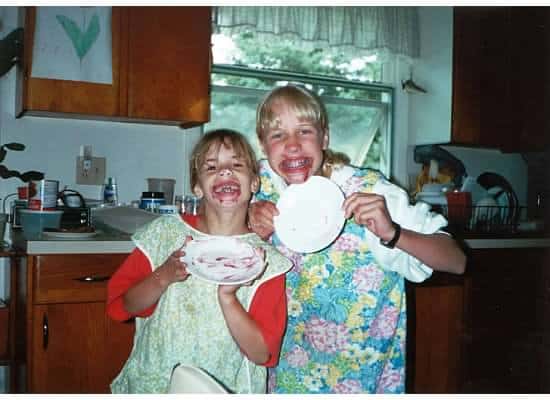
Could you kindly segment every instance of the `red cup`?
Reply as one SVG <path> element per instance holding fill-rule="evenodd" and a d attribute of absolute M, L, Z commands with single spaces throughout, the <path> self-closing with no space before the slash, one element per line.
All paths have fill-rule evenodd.
<path fill-rule="evenodd" d="M 447 217 L 450 223 L 454 224 L 463 225 L 468 224 L 472 214 L 472 201 L 470 192 L 462 192 L 455 191 L 446 193 L 447 205 Z"/>

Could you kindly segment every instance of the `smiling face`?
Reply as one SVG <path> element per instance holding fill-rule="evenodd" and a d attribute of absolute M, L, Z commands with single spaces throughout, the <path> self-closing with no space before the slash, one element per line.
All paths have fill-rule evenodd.
<path fill-rule="evenodd" d="M 323 161 L 323 150 L 327 149 L 329 140 L 324 109 L 319 101 L 307 93 L 294 87 L 284 87 L 275 90 L 272 97 L 267 99 L 260 107 L 257 118 L 259 139 L 263 150 L 268 159 L 271 168 L 289 184 L 305 182 L 310 176 L 320 174 Z"/>
<path fill-rule="evenodd" d="M 230 140 L 222 138 L 211 142 L 197 164 L 196 179 L 193 190 L 196 195 L 204 199 L 205 207 L 226 208 L 232 209 L 239 206 L 247 207 L 253 192 L 258 189 L 259 179 L 251 168 L 250 161 L 244 154 L 244 150 Z"/>

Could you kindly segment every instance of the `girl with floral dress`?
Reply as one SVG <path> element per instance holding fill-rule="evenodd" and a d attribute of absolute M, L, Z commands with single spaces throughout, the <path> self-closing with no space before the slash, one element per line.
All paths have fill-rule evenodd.
<path fill-rule="evenodd" d="M 278 366 L 270 370 L 269 391 L 277 393 L 403 393 L 405 389 L 405 355 L 406 321 L 405 278 L 419 282 L 429 277 L 433 269 L 463 274 L 466 256 L 450 236 L 438 230 L 447 224 L 442 216 L 430 212 L 426 204 L 409 205 L 407 193 L 387 181 L 383 175 L 374 170 L 356 168 L 345 164 L 328 149 L 329 135 L 326 109 L 318 97 L 302 87 L 290 85 L 273 89 L 257 108 L 257 135 L 267 159 L 260 161 L 261 187 L 250 207 L 249 222 L 252 229 L 265 239 L 269 239 L 279 250 L 293 261 L 295 267 L 286 275 L 288 303 L 288 322 Z M 284 246 L 274 232 L 273 217 L 279 213 L 275 205 L 288 184 L 304 183 L 311 175 L 322 175 L 336 183 L 346 196 L 343 206 L 347 220 L 342 231 L 334 242 L 324 249 L 308 254 L 294 252 Z"/>
<path fill-rule="evenodd" d="M 136 327 L 133 349 L 122 370 L 111 384 L 112 393 L 166 393 L 169 388 L 171 374 L 175 366 L 181 363 L 201 368 L 231 392 L 244 393 L 266 393 L 267 367 L 276 365 L 286 321 L 285 273 L 291 266 L 291 262 L 249 230 L 246 222 L 247 210 L 252 193 L 258 189 L 257 164 L 251 147 L 241 134 L 228 130 L 216 130 L 206 134 L 195 147 L 191 161 L 191 184 L 196 195 L 203 199 L 203 211 L 193 227 L 177 215 L 161 216 L 137 231 L 132 238 L 137 247 L 109 281 L 107 311 L 112 318 L 122 321 L 135 317 Z M 185 254 L 187 241 L 194 239 L 213 238 L 214 236 L 231 236 L 252 245 L 265 260 L 265 268 L 262 274 L 251 282 L 240 285 L 220 285 L 204 281 L 188 273 L 180 257 Z"/>

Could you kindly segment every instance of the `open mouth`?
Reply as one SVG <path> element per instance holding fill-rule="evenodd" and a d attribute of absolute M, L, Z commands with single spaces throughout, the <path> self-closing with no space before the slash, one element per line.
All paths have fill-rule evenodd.
<path fill-rule="evenodd" d="M 214 197 L 221 201 L 229 200 L 233 200 L 239 197 L 241 193 L 241 188 L 239 183 L 233 182 L 222 182 L 213 186 L 213 193 Z"/>
<path fill-rule="evenodd" d="M 312 158 L 299 158 L 295 159 L 286 159 L 282 161 L 279 165 L 280 171 L 287 183 L 300 183 L 305 182 L 310 174 L 311 169 L 313 164 Z"/>
<path fill-rule="evenodd" d="M 301 158 L 299 159 L 287 159 L 282 161 L 281 163 L 281 167 L 286 170 L 290 170 L 289 171 L 297 169 L 310 168 L 312 164 L 312 159 L 310 158 Z"/>

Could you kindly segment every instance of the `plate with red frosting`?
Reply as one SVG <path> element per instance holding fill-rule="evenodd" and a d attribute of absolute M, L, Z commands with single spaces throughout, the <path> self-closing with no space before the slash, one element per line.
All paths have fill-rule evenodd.
<path fill-rule="evenodd" d="M 181 260 L 186 263 L 188 272 L 200 279 L 209 282 L 220 284 L 242 284 L 251 281 L 260 275 L 264 268 L 264 260 L 251 245 L 237 238 L 232 237 L 218 236 L 219 237 L 200 238 L 188 242 L 184 248 L 185 254 Z"/>

